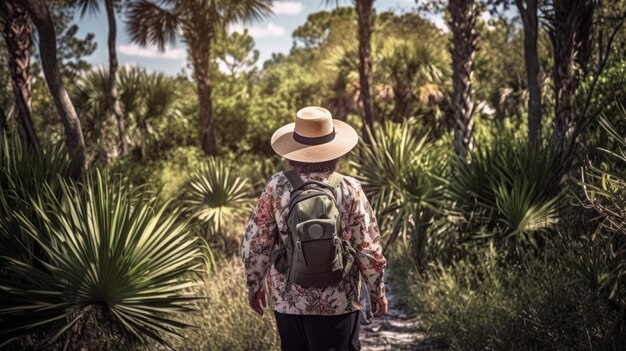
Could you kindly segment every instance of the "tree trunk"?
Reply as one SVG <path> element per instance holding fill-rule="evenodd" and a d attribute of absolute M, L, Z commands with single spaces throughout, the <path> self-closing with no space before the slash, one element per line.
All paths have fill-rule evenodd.
<path fill-rule="evenodd" d="M 562 150 L 564 145 L 565 139 L 566 127 L 570 122 L 572 118 L 571 101 L 574 77 L 574 56 L 575 52 L 574 41 L 574 28 L 568 28 L 567 12 L 557 0 L 554 5 L 555 6 L 554 21 L 555 31 L 549 31 L 552 43 L 554 64 L 553 68 L 554 90 L 554 104 L 555 118 L 553 126 L 553 147 L 557 152 Z"/>
<path fill-rule="evenodd" d="M 56 42 L 56 37 L 54 25 L 47 5 L 44 0 L 16 0 L 28 13 L 36 27 L 39 35 L 39 47 L 43 71 L 49 88 L 65 131 L 65 141 L 67 149 L 71 159 L 70 172 L 69 176 L 75 179 L 80 178 L 87 168 L 87 158 L 83 135 L 81 128 L 80 123 L 68 94 L 63 84 L 58 64 Z"/>
<path fill-rule="evenodd" d="M 452 48 L 453 82 L 452 104 L 454 127 L 454 146 L 456 154 L 463 157 L 473 148 L 473 138 L 474 122 L 472 115 L 474 106 L 471 95 L 472 68 L 478 41 L 478 35 L 475 29 L 475 25 L 478 14 L 478 10 L 474 0 L 449 0 L 448 9 L 451 16 L 449 24 L 452 34 Z"/>
<path fill-rule="evenodd" d="M 212 91 L 211 81 L 209 75 L 209 60 L 210 46 L 209 39 L 202 38 L 202 41 L 196 40 L 194 45 L 190 45 L 191 54 L 193 63 L 194 73 L 197 84 L 197 91 L 200 110 L 201 146 L 206 155 L 218 155 L 218 150 L 215 135 L 215 129 L 213 117 L 212 99 L 211 95 Z"/>
<path fill-rule="evenodd" d="M 127 154 L 128 147 L 124 117 L 121 110 L 118 98 L 117 85 L 117 79 L 118 61 L 116 53 L 116 34 L 117 30 L 116 21 L 113 3 L 113 0 L 106 0 L 105 3 L 108 22 L 108 39 L 109 61 L 109 90 L 108 95 L 109 103 L 108 105 L 117 122 L 120 141 L 120 154 L 123 156 Z"/>
<path fill-rule="evenodd" d="M 5 24 L 2 33 L 6 43 L 8 51 L 8 59 L 9 67 L 12 79 L 12 83 L 16 104 L 18 111 L 18 126 L 19 134 L 23 142 L 35 148 L 39 148 L 39 141 L 36 134 L 32 120 L 31 95 L 30 53 L 30 48 L 32 41 L 32 24 L 25 10 L 13 0 L 8 0 L 0 5 L 1 16 L 4 18 Z"/>
<path fill-rule="evenodd" d="M 358 19 L 359 64 L 358 67 L 359 73 L 360 95 L 360 100 L 362 107 L 362 133 L 364 141 L 368 143 L 370 142 L 367 132 L 368 127 L 373 137 L 374 135 L 373 97 L 371 91 L 371 73 L 372 69 L 371 54 L 371 36 L 373 24 L 373 15 L 372 11 L 373 5 L 373 0 L 356 0 L 356 7 Z"/>
<path fill-rule="evenodd" d="M 524 32 L 524 56 L 525 60 L 527 81 L 529 93 L 528 108 L 528 136 L 529 140 L 532 145 L 538 145 L 541 141 L 541 121 L 542 117 L 541 108 L 541 89 L 539 77 L 539 62 L 537 49 L 538 29 L 538 17 L 537 0 L 515 0 L 518 9 L 523 22 Z"/>
<path fill-rule="evenodd" d="M 557 154 L 561 154 L 561 160 L 567 156 L 564 152 L 565 146 L 568 141 L 568 131 L 585 116 L 577 116 L 574 112 L 574 93 L 576 88 L 575 65 L 575 60 L 579 60 L 579 66 L 584 67 L 588 58 L 587 48 L 591 45 L 590 40 L 594 2 L 590 0 L 553 0 L 552 5 L 552 12 L 547 15 L 547 23 L 548 33 L 551 40 L 554 65 L 553 71 L 554 101 L 555 118 L 553 128 L 553 148 Z M 576 138 L 572 134 L 570 138 Z"/>

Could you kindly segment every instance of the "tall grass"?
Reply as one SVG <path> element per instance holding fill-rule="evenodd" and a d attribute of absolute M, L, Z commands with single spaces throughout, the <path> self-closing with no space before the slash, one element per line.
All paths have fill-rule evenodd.
<path fill-rule="evenodd" d="M 232 258 L 218 263 L 216 269 L 207 279 L 205 284 L 197 290 L 199 294 L 206 296 L 206 300 L 201 304 L 198 312 L 188 313 L 182 316 L 185 322 L 198 327 L 184 331 L 184 339 L 172 341 L 175 350 L 277 350 L 281 347 L 273 316 L 271 309 L 266 309 L 263 318 L 256 315 L 249 307 L 247 301 L 247 290 L 245 286 L 243 266 L 239 258 Z"/>

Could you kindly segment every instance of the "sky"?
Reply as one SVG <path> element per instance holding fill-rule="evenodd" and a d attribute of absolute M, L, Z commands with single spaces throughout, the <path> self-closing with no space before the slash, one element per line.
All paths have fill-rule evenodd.
<path fill-rule="evenodd" d="M 293 41 L 291 35 L 294 29 L 305 22 L 309 14 L 322 10 L 332 9 L 333 5 L 325 5 L 323 0 L 275 1 L 273 7 L 274 14 L 263 21 L 245 25 L 250 35 L 254 37 L 256 48 L 260 51 L 259 66 L 271 57 L 273 53 L 287 53 L 292 46 Z M 125 30 L 123 19 L 118 16 L 117 54 L 121 65 L 136 65 L 144 67 L 151 71 L 158 71 L 173 75 L 179 73 L 186 66 L 186 46 L 182 43 L 167 48 L 165 52 L 160 52 L 153 48 L 144 48 L 130 42 Z M 102 9 L 98 14 L 75 19 L 80 28 L 79 37 L 83 37 L 88 33 L 94 33 L 97 44 L 97 49 L 87 60 L 97 67 L 107 65 L 108 60 L 107 45 L 107 26 L 106 15 Z M 416 5 L 414 0 L 378 0 L 374 2 L 377 12 L 390 11 L 401 13 L 415 9 Z M 245 26 L 238 24 L 233 26 L 230 30 L 242 31 Z M 340 4 L 349 4 L 349 1 L 343 0 Z"/>

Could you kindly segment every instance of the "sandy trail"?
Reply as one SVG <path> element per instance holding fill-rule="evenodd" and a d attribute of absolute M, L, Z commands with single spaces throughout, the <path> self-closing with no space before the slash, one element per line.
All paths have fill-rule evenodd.
<path fill-rule="evenodd" d="M 389 304 L 389 312 L 385 317 L 374 319 L 372 323 L 368 325 L 361 325 L 361 333 L 360 338 L 363 351 L 394 351 L 398 350 L 411 351 L 425 351 L 427 350 L 440 351 L 446 350 L 433 342 L 428 340 L 427 334 L 418 317 L 408 313 L 400 306 L 396 303 L 394 295 L 390 288 L 386 287 Z"/>

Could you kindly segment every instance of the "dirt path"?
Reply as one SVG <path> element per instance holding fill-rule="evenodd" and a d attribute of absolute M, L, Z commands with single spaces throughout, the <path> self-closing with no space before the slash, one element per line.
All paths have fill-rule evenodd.
<path fill-rule="evenodd" d="M 417 316 L 409 314 L 400 307 L 396 302 L 392 291 L 387 287 L 387 295 L 389 302 L 389 312 L 384 318 L 376 319 L 369 325 L 361 325 L 361 334 L 360 338 L 363 351 L 394 351 L 398 350 L 411 351 L 424 351 L 428 350 L 439 351 L 444 351 L 441 347 L 428 340 L 426 333 Z"/>

